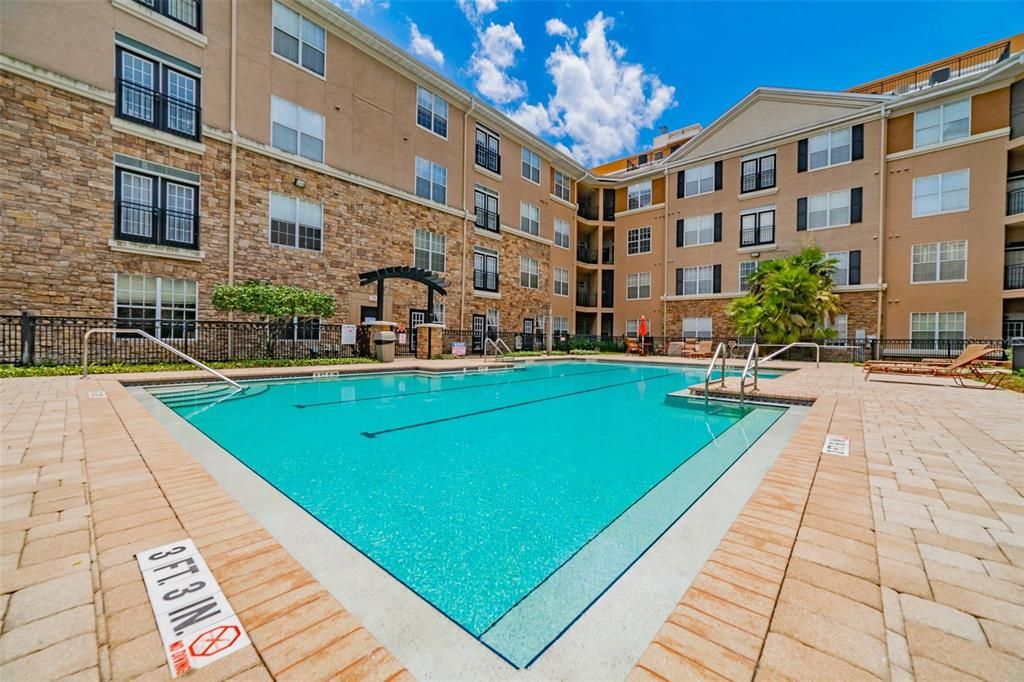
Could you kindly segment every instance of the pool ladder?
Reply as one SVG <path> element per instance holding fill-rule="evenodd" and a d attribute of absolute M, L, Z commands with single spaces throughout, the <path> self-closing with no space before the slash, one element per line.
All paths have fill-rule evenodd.
<path fill-rule="evenodd" d="M 753 391 L 758 391 L 758 377 L 760 364 L 771 360 L 793 347 L 814 347 L 816 351 L 816 366 L 820 367 L 820 345 L 812 342 L 795 342 L 784 346 L 763 359 L 759 358 L 760 345 L 755 342 L 751 344 L 739 382 L 739 400 L 742 409 L 745 402 L 745 395 L 748 377 L 752 377 L 753 381 L 751 385 Z M 726 345 L 721 341 L 718 345 L 706 372 L 704 391 L 705 406 L 708 406 L 710 379 L 716 362 L 721 356 L 721 372 L 720 387 L 725 387 L 726 364 L 725 357 Z"/>
<path fill-rule="evenodd" d="M 496 363 L 499 357 L 512 352 L 511 350 L 503 340 L 499 338 L 497 339 L 485 338 L 484 343 L 484 348 L 483 359 L 486 363 L 487 355 L 487 350 L 489 345 L 494 347 L 494 355 L 495 361 Z"/>

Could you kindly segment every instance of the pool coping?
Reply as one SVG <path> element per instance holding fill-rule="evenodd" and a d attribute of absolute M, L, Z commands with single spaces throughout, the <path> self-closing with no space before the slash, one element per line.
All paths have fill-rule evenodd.
<path fill-rule="evenodd" d="M 148 393 L 135 381 L 128 391 L 148 410 L 177 441 L 265 528 L 389 649 L 415 675 L 423 679 L 481 679 L 622 678 L 628 673 L 702 565 L 802 421 L 806 408 L 789 409 L 650 547 L 528 669 L 517 670 L 490 651 L 483 642 L 467 646 L 476 639 L 375 564 Z M 551 360 L 578 361 L 568 356 L 553 356 Z M 609 630 L 608 623 L 631 624 Z M 305 371 L 292 379 L 313 374 Z M 622 357 L 603 361 L 622 362 Z M 409 372 L 420 368 L 402 367 Z"/>

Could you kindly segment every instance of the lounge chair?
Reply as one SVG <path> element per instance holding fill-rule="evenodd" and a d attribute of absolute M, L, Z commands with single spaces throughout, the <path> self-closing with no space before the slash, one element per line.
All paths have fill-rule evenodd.
<path fill-rule="evenodd" d="M 956 360 L 944 365 L 928 363 L 870 361 L 864 364 L 864 377 L 867 381 L 872 373 L 893 374 L 909 376 L 944 377 L 952 378 L 957 385 L 967 388 L 998 388 L 1007 374 L 1003 371 L 979 368 L 976 364 L 983 361 L 985 356 L 999 349 L 980 344 L 970 344 Z M 981 382 L 981 386 L 966 383 L 967 379 Z"/>
<path fill-rule="evenodd" d="M 635 339 L 630 339 L 626 338 L 625 341 L 625 350 L 626 354 L 641 354 L 642 350 L 639 342 Z"/>
<path fill-rule="evenodd" d="M 698 341 L 692 350 L 689 351 L 683 350 L 683 357 L 694 358 L 707 358 L 711 357 L 713 353 L 712 342 L 708 341 Z"/>
<path fill-rule="evenodd" d="M 923 365 L 946 366 L 952 362 L 948 359 L 932 358 L 925 358 L 918 360 L 870 360 L 864 363 L 865 368 L 872 366 L 904 366 L 919 367 Z M 973 358 L 971 362 L 984 357 L 985 355 L 998 349 L 988 347 L 986 344 L 968 344 L 954 362 L 959 362 L 969 358 Z"/>

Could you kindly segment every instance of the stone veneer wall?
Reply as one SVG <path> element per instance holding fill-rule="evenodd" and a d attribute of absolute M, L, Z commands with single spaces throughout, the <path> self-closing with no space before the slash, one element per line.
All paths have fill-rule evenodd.
<path fill-rule="evenodd" d="M 5 127 L 0 146 L 0 313 L 30 312 L 45 315 L 112 316 L 114 311 L 114 275 L 118 273 L 193 279 L 199 283 L 200 319 L 222 319 L 209 303 L 214 285 L 227 281 L 230 146 L 205 137 L 205 154 L 198 155 L 111 129 L 112 107 L 40 83 L 5 73 L 0 75 L 0 99 Z M 446 274 L 452 282 L 446 302 L 446 327 L 470 326 L 470 313 L 499 308 L 502 330 L 520 330 L 523 317 L 536 318 L 551 298 L 550 245 L 504 233 L 499 241 L 477 235 L 469 224 L 466 254 L 463 261 L 464 222 L 460 217 L 241 148 L 238 152 L 235 236 L 235 282 L 253 278 L 325 290 L 338 298 L 338 313 L 332 322 L 356 321 L 360 305 L 371 305 L 375 287 L 359 287 L 358 272 L 413 262 L 413 229 L 419 227 L 446 235 Z M 206 257 L 200 262 L 112 251 L 114 207 L 113 154 L 118 153 L 200 174 L 200 247 Z M 315 252 L 269 244 L 269 191 L 321 202 L 324 207 L 323 251 Z M 476 244 L 499 251 L 501 299 L 479 298 L 472 293 L 472 248 Z M 425 307 L 426 287 L 412 282 L 389 279 L 385 290 L 394 321 L 408 323 L 408 309 Z M 541 284 L 536 290 L 519 287 L 520 253 L 539 259 Z M 297 178 L 306 182 L 301 190 L 294 184 Z M 465 293 L 466 315 L 460 308 Z"/>

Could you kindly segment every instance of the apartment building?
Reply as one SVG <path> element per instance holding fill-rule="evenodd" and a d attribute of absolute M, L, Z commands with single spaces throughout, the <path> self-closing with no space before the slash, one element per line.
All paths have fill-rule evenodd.
<path fill-rule="evenodd" d="M 759 264 L 815 242 L 840 261 L 836 284 L 845 312 L 833 323 L 841 335 L 904 338 L 1024 335 L 1024 97 L 1021 35 L 841 93 L 760 87 L 708 126 L 661 132 L 649 149 L 589 170 L 377 35 L 327 0 L 89 0 L 69 4 L 9 0 L 0 5 L 0 99 L 3 103 L 0 259 L 0 312 L 131 317 L 159 322 L 222 318 L 209 301 L 216 284 L 256 279 L 321 289 L 339 300 L 334 322 L 356 322 L 376 313 L 376 291 L 358 284 L 358 273 L 392 265 L 413 265 L 444 274 L 451 286 L 428 312 L 422 285 L 390 281 L 385 298 L 385 317 L 409 326 L 431 319 L 472 330 L 531 331 L 544 327 L 583 334 L 633 334 L 644 315 L 653 334 L 694 336 L 732 334 L 725 310 Z M 295 333 L 317 333 L 314 320 Z"/>

